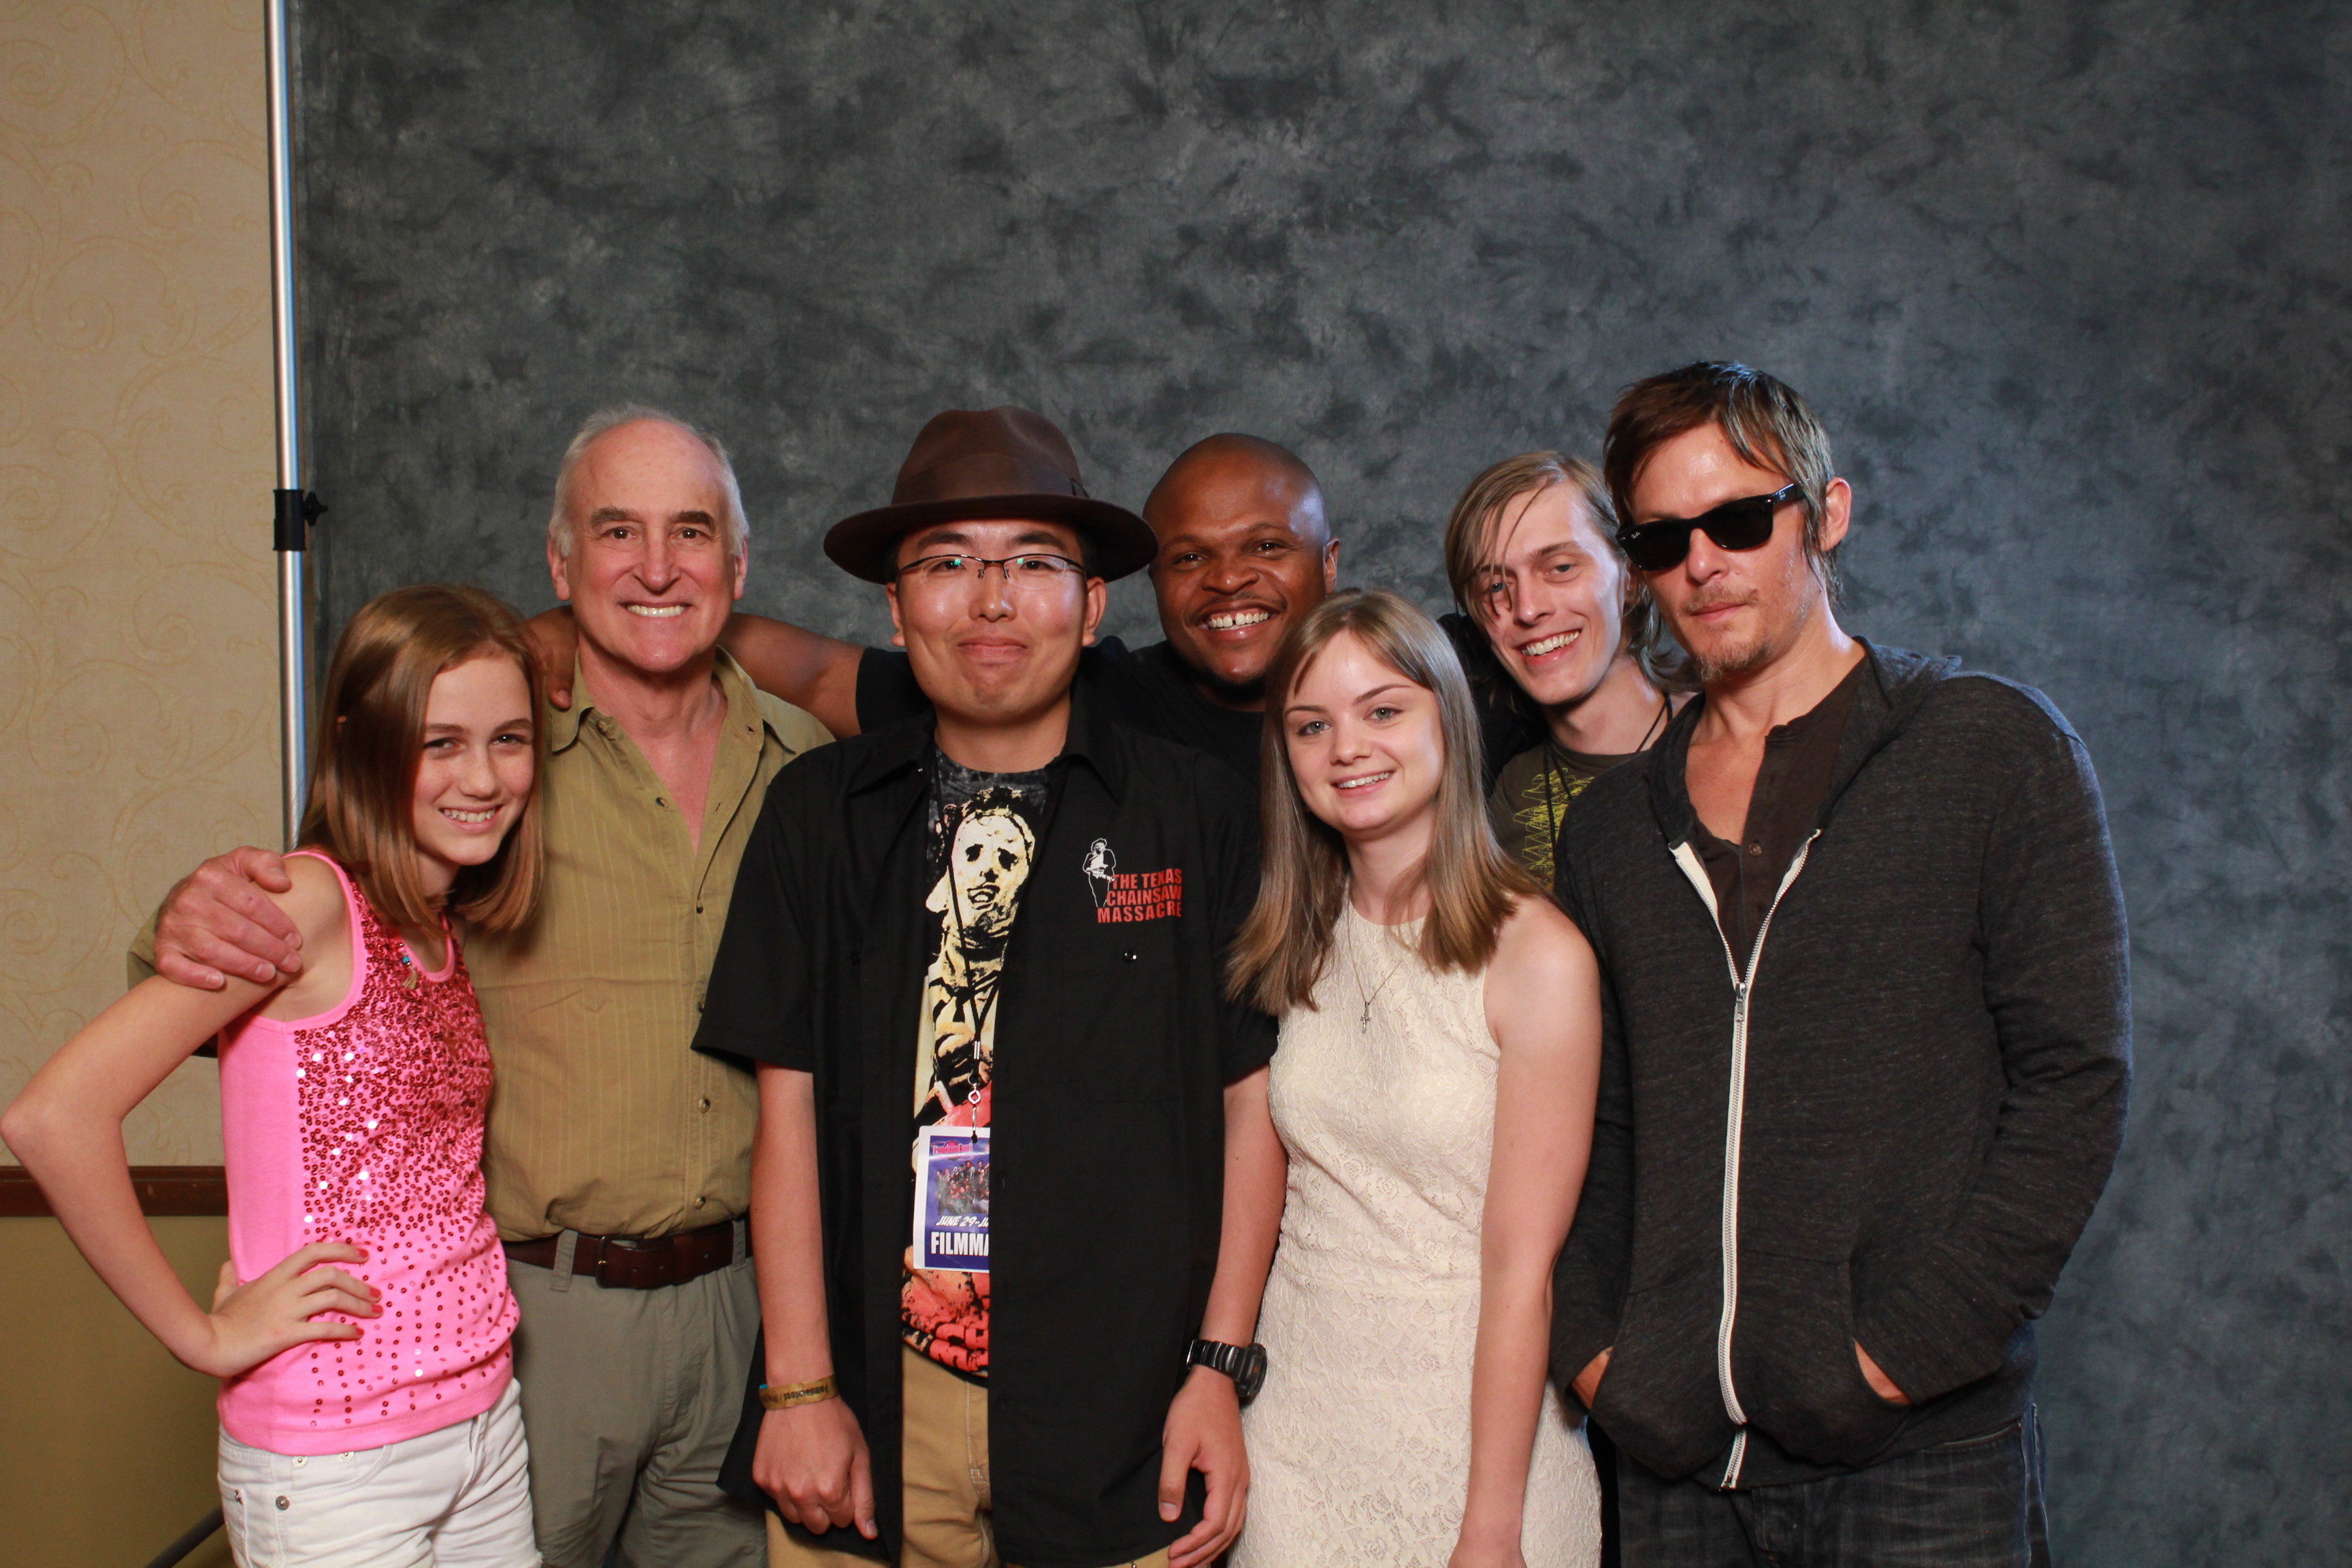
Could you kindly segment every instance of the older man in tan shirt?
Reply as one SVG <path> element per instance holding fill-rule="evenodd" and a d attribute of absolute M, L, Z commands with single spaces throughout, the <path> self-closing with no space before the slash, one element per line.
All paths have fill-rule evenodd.
<path fill-rule="evenodd" d="M 544 714 L 548 873 L 541 912 L 519 937 L 470 939 L 465 953 L 485 1015 L 498 1074 L 485 1158 L 489 1205 L 506 1244 L 522 1320 L 515 1340 L 540 1545 L 551 1568 L 601 1568 L 613 1546 L 629 1568 L 746 1568 L 765 1559 L 760 1516 L 719 1491 L 715 1477 L 735 1428 L 759 1314 L 745 1226 L 757 1093 L 749 1076 L 689 1049 L 745 842 L 777 770 L 831 736 L 809 715 L 758 690 L 716 644 L 744 582 L 746 531 L 734 474 L 718 443 L 669 416 L 629 406 L 590 419 L 563 456 L 547 552 L 557 594 L 572 603 L 580 640 L 572 709 Z M 222 970 L 258 977 L 299 964 L 290 931 L 254 887 L 283 885 L 276 856 L 245 848 L 206 864 L 168 900 L 155 942 L 160 972 L 185 984 L 218 985 Z"/>

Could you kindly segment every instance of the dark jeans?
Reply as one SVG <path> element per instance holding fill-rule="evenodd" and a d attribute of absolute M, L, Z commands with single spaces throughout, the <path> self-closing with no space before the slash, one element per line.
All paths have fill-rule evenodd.
<path fill-rule="evenodd" d="M 2040 1432 L 2031 1405 L 2024 1417 L 1996 1433 L 1906 1454 L 1857 1472 L 1810 1481 L 1723 1492 L 1699 1478 L 1664 1481 L 1633 1459 L 1620 1457 L 1618 1505 L 1622 1560 L 1627 1568 L 2049 1568 Z"/>

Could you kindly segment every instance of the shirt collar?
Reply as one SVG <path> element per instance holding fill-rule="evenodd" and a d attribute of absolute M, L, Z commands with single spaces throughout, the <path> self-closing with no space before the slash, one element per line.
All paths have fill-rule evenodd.
<path fill-rule="evenodd" d="M 561 753 L 575 742 L 591 711 L 599 711 L 589 694 L 583 667 L 575 653 L 572 679 L 572 705 L 567 710 L 548 709 L 546 728 L 549 754 Z M 728 706 L 728 721 L 765 724 L 765 716 L 760 710 L 753 683 L 740 665 L 723 647 L 717 649 L 714 672 Z"/>
<path fill-rule="evenodd" d="M 847 783 L 851 794 L 876 787 L 926 765 L 936 744 L 936 717 L 929 711 L 877 731 Z M 1049 766 L 1082 762 L 1096 773 L 1115 799 L 1123 798 L 1128 782 L 1127 758 L 1112 732 L 1112 726 L 1097 714 L 1082 684 L 1074 689 L 1068 730 L 1063 751 Z"/>

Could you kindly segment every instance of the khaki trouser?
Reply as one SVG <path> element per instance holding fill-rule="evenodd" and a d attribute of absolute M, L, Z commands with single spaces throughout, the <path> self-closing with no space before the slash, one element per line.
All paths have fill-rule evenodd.
<path fill-rule="evenodd" d="M 740 1418 L 760 1310 L 752 1262 L 748 1258 L 685 1283 L 651 1289 L 606 1289 L 587 1277 L 561 1277 L 551 1268 L 509 1262 L 508 1275 L 520 1308 L 514 1362 L 530 1449 L 530 1485 L 538 1542 L 548 1568 L 603 1568 L 616 1543 L 619 1568 L 759 1568 L 764 1542 L 758 1510 L 719 1490 L 717 1477 Z"/>
<path fill-rule="evenodd" d="M 899 1568 L 1004 1568 L 993 1544 L 986 1391 L 909 1349 L 902 1356 L 905 1417 L 902 1447 L 904 1541 Z M 772 1513 L 768 1518 L 769 1568 L 874 1568 L 872 1560 L 794 1541 Z M 1164 1549 L 1123 1568 L 1166 1568 L 1169 1554 Z"/>

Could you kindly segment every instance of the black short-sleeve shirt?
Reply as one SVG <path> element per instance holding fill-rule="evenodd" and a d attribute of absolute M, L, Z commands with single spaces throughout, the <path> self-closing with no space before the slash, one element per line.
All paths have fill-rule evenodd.
<path fill-rule="evenodd" d="M 1035 1568 L 1076 1568 L 1150 1555 L 1190 1527 L 1199 1498 L 1173 1525 L 1157 1514 L 1160 1433 L 1214 1276 L 1222 1216 L 1223 1089 L 1271 1058 L 1274 1021 L 1223 996 L 1222 959 L 1255 893 L 1255 816 L 1241 782 L 1202 754 L 1101 720 L 1081 691 L 1006 957 L 997 1007 L 993 1088 L 990 1421 L 995 1528 L 1004 1557 Z M 895 1560 L 900 1538 L 899 1289 L 915 1191 L 908 1151 L 925 927 L 925 805 L 934 735 L 928 717 L 905 721 L 811 752 L 779 773 L 746 851 L 695 1048 L 745 1064 L 770 1063 L 814 1074 L 834 1373 L 873 1454 L 881 1544 L 836 1531 L 824 1543 Z M 751 1398 L 724 1480 L 746 1496 L 759 1408 Z"/>

